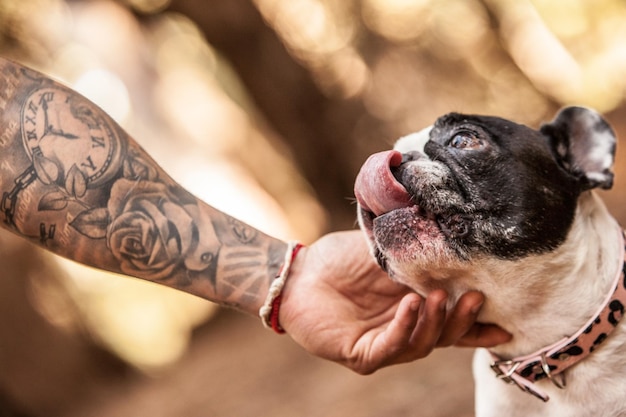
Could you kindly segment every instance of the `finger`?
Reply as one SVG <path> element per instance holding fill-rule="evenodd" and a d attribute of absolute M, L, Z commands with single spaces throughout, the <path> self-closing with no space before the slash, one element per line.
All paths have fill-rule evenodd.
<path fill-rule="evenodd" d="M 416 329 L 413 334 L 411 340 L 411 355 L 410 360 L 412 360 L 425 357 L 435 348 L 445 323 L 446 313 L 447 293 L 442 290 L 435 290 L 429 294 L 422 306 Z"/>
<path fill-rule="evenodd" d="M 382 343 L 377 347 L 376 351 L 381 353 L 381 358 L 376 358 L 384 362 L 405 351 L 409 346 L 410 341 L 417 324 L 423 300 L 418 294 L 412 293 L 405 296 L 401 301 L 391 322 L 379 339 Z"/>
<path fill-rule="evenodd" d="M 512 335 L 497 325 L 491 324 L 485 324 L 475 323 L 470 329 L 456 344 L 456 346 L 465 347 L 492 347 L 510 341 L 512 337 Z"/>
<path fill-rule="evenodd" d="M 423 300 L 418 294 L 411 293 L 401 299 L 393 318 L 385 330 L 381 333 L 373 340 L 370 353 L 365 361 L 348 362 L 346 366 L 361 374 L 369 374 L 385 366 L 398 363 L 397 358 L 405 352 L 409 346 L 412 335 L 418 321 L 419 314 Z"/>
<path fill-rule="evenodd" d="M 475 291 L 469 291 L 461 296 L 452 312 L 447 317 L 445 326 L 439 339 L 437 346 L 441 347 L 453 345 L 471 329 L 484 302 L 484 297 L 482 293 Z"/>

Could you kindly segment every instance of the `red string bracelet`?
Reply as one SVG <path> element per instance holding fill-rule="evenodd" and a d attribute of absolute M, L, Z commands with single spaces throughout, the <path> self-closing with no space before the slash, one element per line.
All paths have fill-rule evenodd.
<path fill-rule="evenodd" d="M 272 307 L 270 315 L 270 326 L 276 333 L 280 334 L 284 334 L 285 330 L 280 326 L 279 319 L 279 311 L 282 299 L 282 292 L 272 301 Z"/>
<path fill-rule="evenodd" d="M 285 260 L 271 285 L 266 299 L 264 304 L 259 311 L 262 321 L 265 327 L 273 329 L 277 334 L 284 334 L 285 330 L 280 326 L 279 319 L 279 312 L 282 299 L 282 294 L 284 286 L 290 270 L 291 265 L 297 254 L 303 245 L 297 242 L 293 241 L 289 243 L 285 256 Z"/>

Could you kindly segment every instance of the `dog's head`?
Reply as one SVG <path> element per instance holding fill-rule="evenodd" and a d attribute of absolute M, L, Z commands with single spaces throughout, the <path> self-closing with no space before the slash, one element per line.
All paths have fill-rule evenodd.
<path fill-rule="evenodd" d="M 553 251 L 565 240 L 574 218 L 579 195 L 595 187 L 610 188 L 613 180 L 612 167 L 615 149 L 615 135 L 607 122 L 594 111 L 579 107 L 569 107 L 562 110 L 553 121 L 536 130 L 501 118 L 452 113 L 439 118 L 432 127 L 400 139 L 393 150 L 372 155 L 362 167 L 355 184 L 359 222 L 369 239 L 374 254 L 383 268 L 400 281 L 411 284 L 419 276 L 432 278 L 463 269 L 477 259 L 516 260 L 526 256 Z"/>

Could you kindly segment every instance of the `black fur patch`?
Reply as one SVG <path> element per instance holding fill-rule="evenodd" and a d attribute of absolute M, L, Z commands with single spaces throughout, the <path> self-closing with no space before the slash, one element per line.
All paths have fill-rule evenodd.
<path fill-rule="evenodd" d="M 537 131 L 501 118 L 484 116 L 474 116 L 452 113 L 438 119 L 432 130 L 424 151 L 430 159 L 441 162 L 449 168 L 454 179 L 444 185 L 462 198 L 462 204 L 424 199 L 424 191 L 418 188 L 415 179 L 407 175 L 399 175 L 401 181 L 419 204 L 428 210 L 434 211 L 443 226 L 444 233 L 466 252 L 485 252 L 503 258 L 517 258 L 532 253 L 550 251 L 563 242 L 572 223 L 580 190 L 577 180 L 559 165 L 553 155 L 546 137 Z M 478 149 L 460 149 L 449 145 L 451 141 L 458 134 L 472 135 L 484 144 Z"/>

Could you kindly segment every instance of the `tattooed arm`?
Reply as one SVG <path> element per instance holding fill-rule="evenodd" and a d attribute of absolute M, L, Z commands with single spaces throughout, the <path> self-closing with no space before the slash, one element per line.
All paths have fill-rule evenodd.
<path fill-rule="evenodd" d="M 251 312 L 258 311 L 270 280 L 282 261 L 286 245 L 261 233 L 199 201 L 174 182 L 118 125 L 96 106 L 78 94 L 40 74 L 10 62 L 0 60 L 0 183 L 2 225 L 60 255 L 88 265 L 160 283 Z"/>
<path fill-rule="evenodd" d="M 264 301 L 270 284 L 284 258 L 287 246 L 284 242 L 266 235 L 200 201 L 177 184 L 103 111 L 80 95 L 39 73 L 0 58 L 0 225 L 60 255 L 91 266 L 160 283 L 256 315 Z M 425 300 L 392 282 L 371 260 L 364 240 L 357 230 L 326 236 L 301 252 L 296 259 L 284 292 L 280 318 L 282 325 L 297 342 L 316 355 L 342 363 L 359 372 L 366 373 L 389 364 L 403 362 L 427 355 L 436 346 L 460 342 L 472 345 L 490 345 L 506 340 L 507 335 L 494 328 L 472 326 L 482 301 L 481 294 L 467 293 L 446 317 L 444 293 L 435 292 Z"/>

